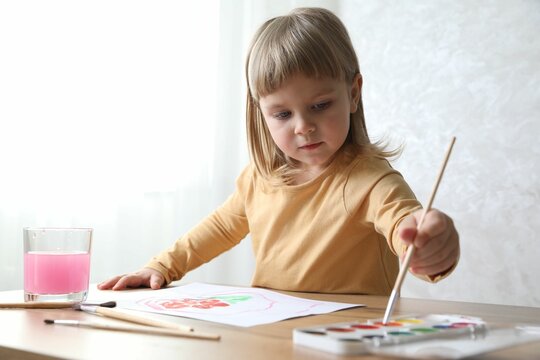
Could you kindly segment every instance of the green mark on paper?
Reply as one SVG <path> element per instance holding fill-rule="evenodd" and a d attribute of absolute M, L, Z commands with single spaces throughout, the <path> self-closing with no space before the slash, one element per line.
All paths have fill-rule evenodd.
<path fill-rule="evenodd" d="M 252 298 L 252 296 L 246 295 L 240 296 L 242 295 L 231 295 L 229 296 L 220 296 L 210 297 L 213 299 L 217 299 L 221 300 L 230 304 L 235 304 L 241 302 L 246 301 Z"/>

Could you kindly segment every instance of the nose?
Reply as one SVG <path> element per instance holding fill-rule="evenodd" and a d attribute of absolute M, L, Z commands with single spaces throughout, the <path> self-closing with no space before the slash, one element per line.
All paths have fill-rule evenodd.
<path fill-rule="evenodd" d="M 298 115 L 296 118 L 294 131 L 296 135 L 306 135 L 315 131 L 315 125 L 307 116 L 303 115 Z"/>

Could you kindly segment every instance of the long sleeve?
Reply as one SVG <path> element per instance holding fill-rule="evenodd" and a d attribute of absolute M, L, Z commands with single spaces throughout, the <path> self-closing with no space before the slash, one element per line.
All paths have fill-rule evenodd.
<path fill-rule="evenodd" d="M 399 172 L 392 170 L 383 175 L 374 183 L 364 207 L 366 212 L 365 219 L 373 224 L 376 231 L 385 237 L 392 252 L 400 257 L 406 252 L 407 248 L 401 241 L 398 234 L 399 225 L 405 217 L 422 208 L 412 191 Z M 457 263 L 443 273 L 432 276 L 413 274 L 418 278 L 428 282 L 437 282 L 448 276 L 454 269 Z"/>

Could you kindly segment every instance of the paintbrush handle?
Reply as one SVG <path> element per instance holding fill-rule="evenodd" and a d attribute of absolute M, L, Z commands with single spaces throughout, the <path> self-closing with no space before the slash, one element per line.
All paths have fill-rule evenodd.
<path fill-rule="evenodd" d="M 0 303 L 0 309 L 55 309 L 72 308 L 75 303 L 71 302 L 24 302 L 26 303 L 19 302 L 14 303 Z"/>
<path fill-rule="evenodd" d="M 156 335 L 173 336 L 191 338 L 211 340 L 219 340 L 221 336 L 217 334 L 201 333 L 194 332 L 175 329 L 152 327 L 148 327 L 144 328 L 140 327 L 124 326 L 101 325 L 98 327 L 92 326 L 92 328 L 97 328 L 105 330 L 128 332 Z"/>
<path fill-rule="evenodd" d="M 447 164 L 456 139 L 455 137 L 452 137 L 445 154 L 445 156 L 438 173 L 427 204 L 423 211 L 420 219 L 417 225 L 417 231 L 420 231 L 425 219 L 427 213 L 431 210 L 433 202 L 443 175 Z M 412 245 L 408 247 L 402 266 L 394 288 L 398 293 L 408 269 L 411 258 L 414 253 L 415 247 Z"/>
<path fill-rule="evenodd" d="M 204 333 L 188 332 L 181 330 L 152 327 L 132 326 L 110 325 L 91 322 L 68 320 L 46 320 L 54 324 L 89 328 L 94 329 L 135 333 L 155 335 L 173 336 L 191 338 L 211 340 L 220 340 L 220 335 L 216 334 Z"/>
<path fill-rule="evenodd" d="M 117 306 L 115 301 L 110 301 L 102 303 L 94 303 L 66 302 L 57 302 L 49 301 L 45 302 L 33 301 L 28 302 L 22 302 L 4 303 L 0 303 L 0 309 L 57 309 L 74 308 L 77 306 L 92 306 L 107 307 L 109 308 Z"/>
<path fill-rule="evenodd" d="M 401 269 L 396 280 L 396 282 L 394 286 L 394 290 L 398 291 L 401 287 L 408 269 L 409 267 L 410 260 L 412 257 L 414 253 L 415 249 L 415 247 L 411 245 L 407 249 L 404 259 L 401 265 Z"/>
<path fill-rule="evenodd" d="M 193 330 L 192 328 L 186 325 L 179 324 L 172 322 L 163 321 L 150 318 L 127 313 L 113 309 L 97 307 L 93 310 L 97 313 L 107 317 L 130 322 L 154 327 L 158 328 L 171 329 L 183 331 L 188 332 Z"/>
<path fill-rule="evenodd" d="M 388 322 L 399 294 L 403 281 L 408 270 L 410 261 L 416 248 L 411 244 L 408 248 L 399 272 L 387 306 L 383 320 L 384 323 Z M 452 137 L 445 154 L 443 162 L 441 166 L 427 204 L 423 211 L 420 219 L 417 225 L 417 232 L 421 229 L 426 215 L 431 209 L 433 202 L 443 175 L 452 150 L 455 142 L 457 138 Z"/>

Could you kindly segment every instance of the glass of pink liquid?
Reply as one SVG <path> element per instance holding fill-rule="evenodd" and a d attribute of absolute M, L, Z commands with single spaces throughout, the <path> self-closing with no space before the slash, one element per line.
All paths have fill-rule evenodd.
<path fill-rule="evenodd" d="M 92 237 L 92 229 L 86 228 L 24 228 L 24 291 L 25 301 L 55 301 L 80 302 L 86 299 L 88 292 L 90 269 L 90 260 Z"/>

